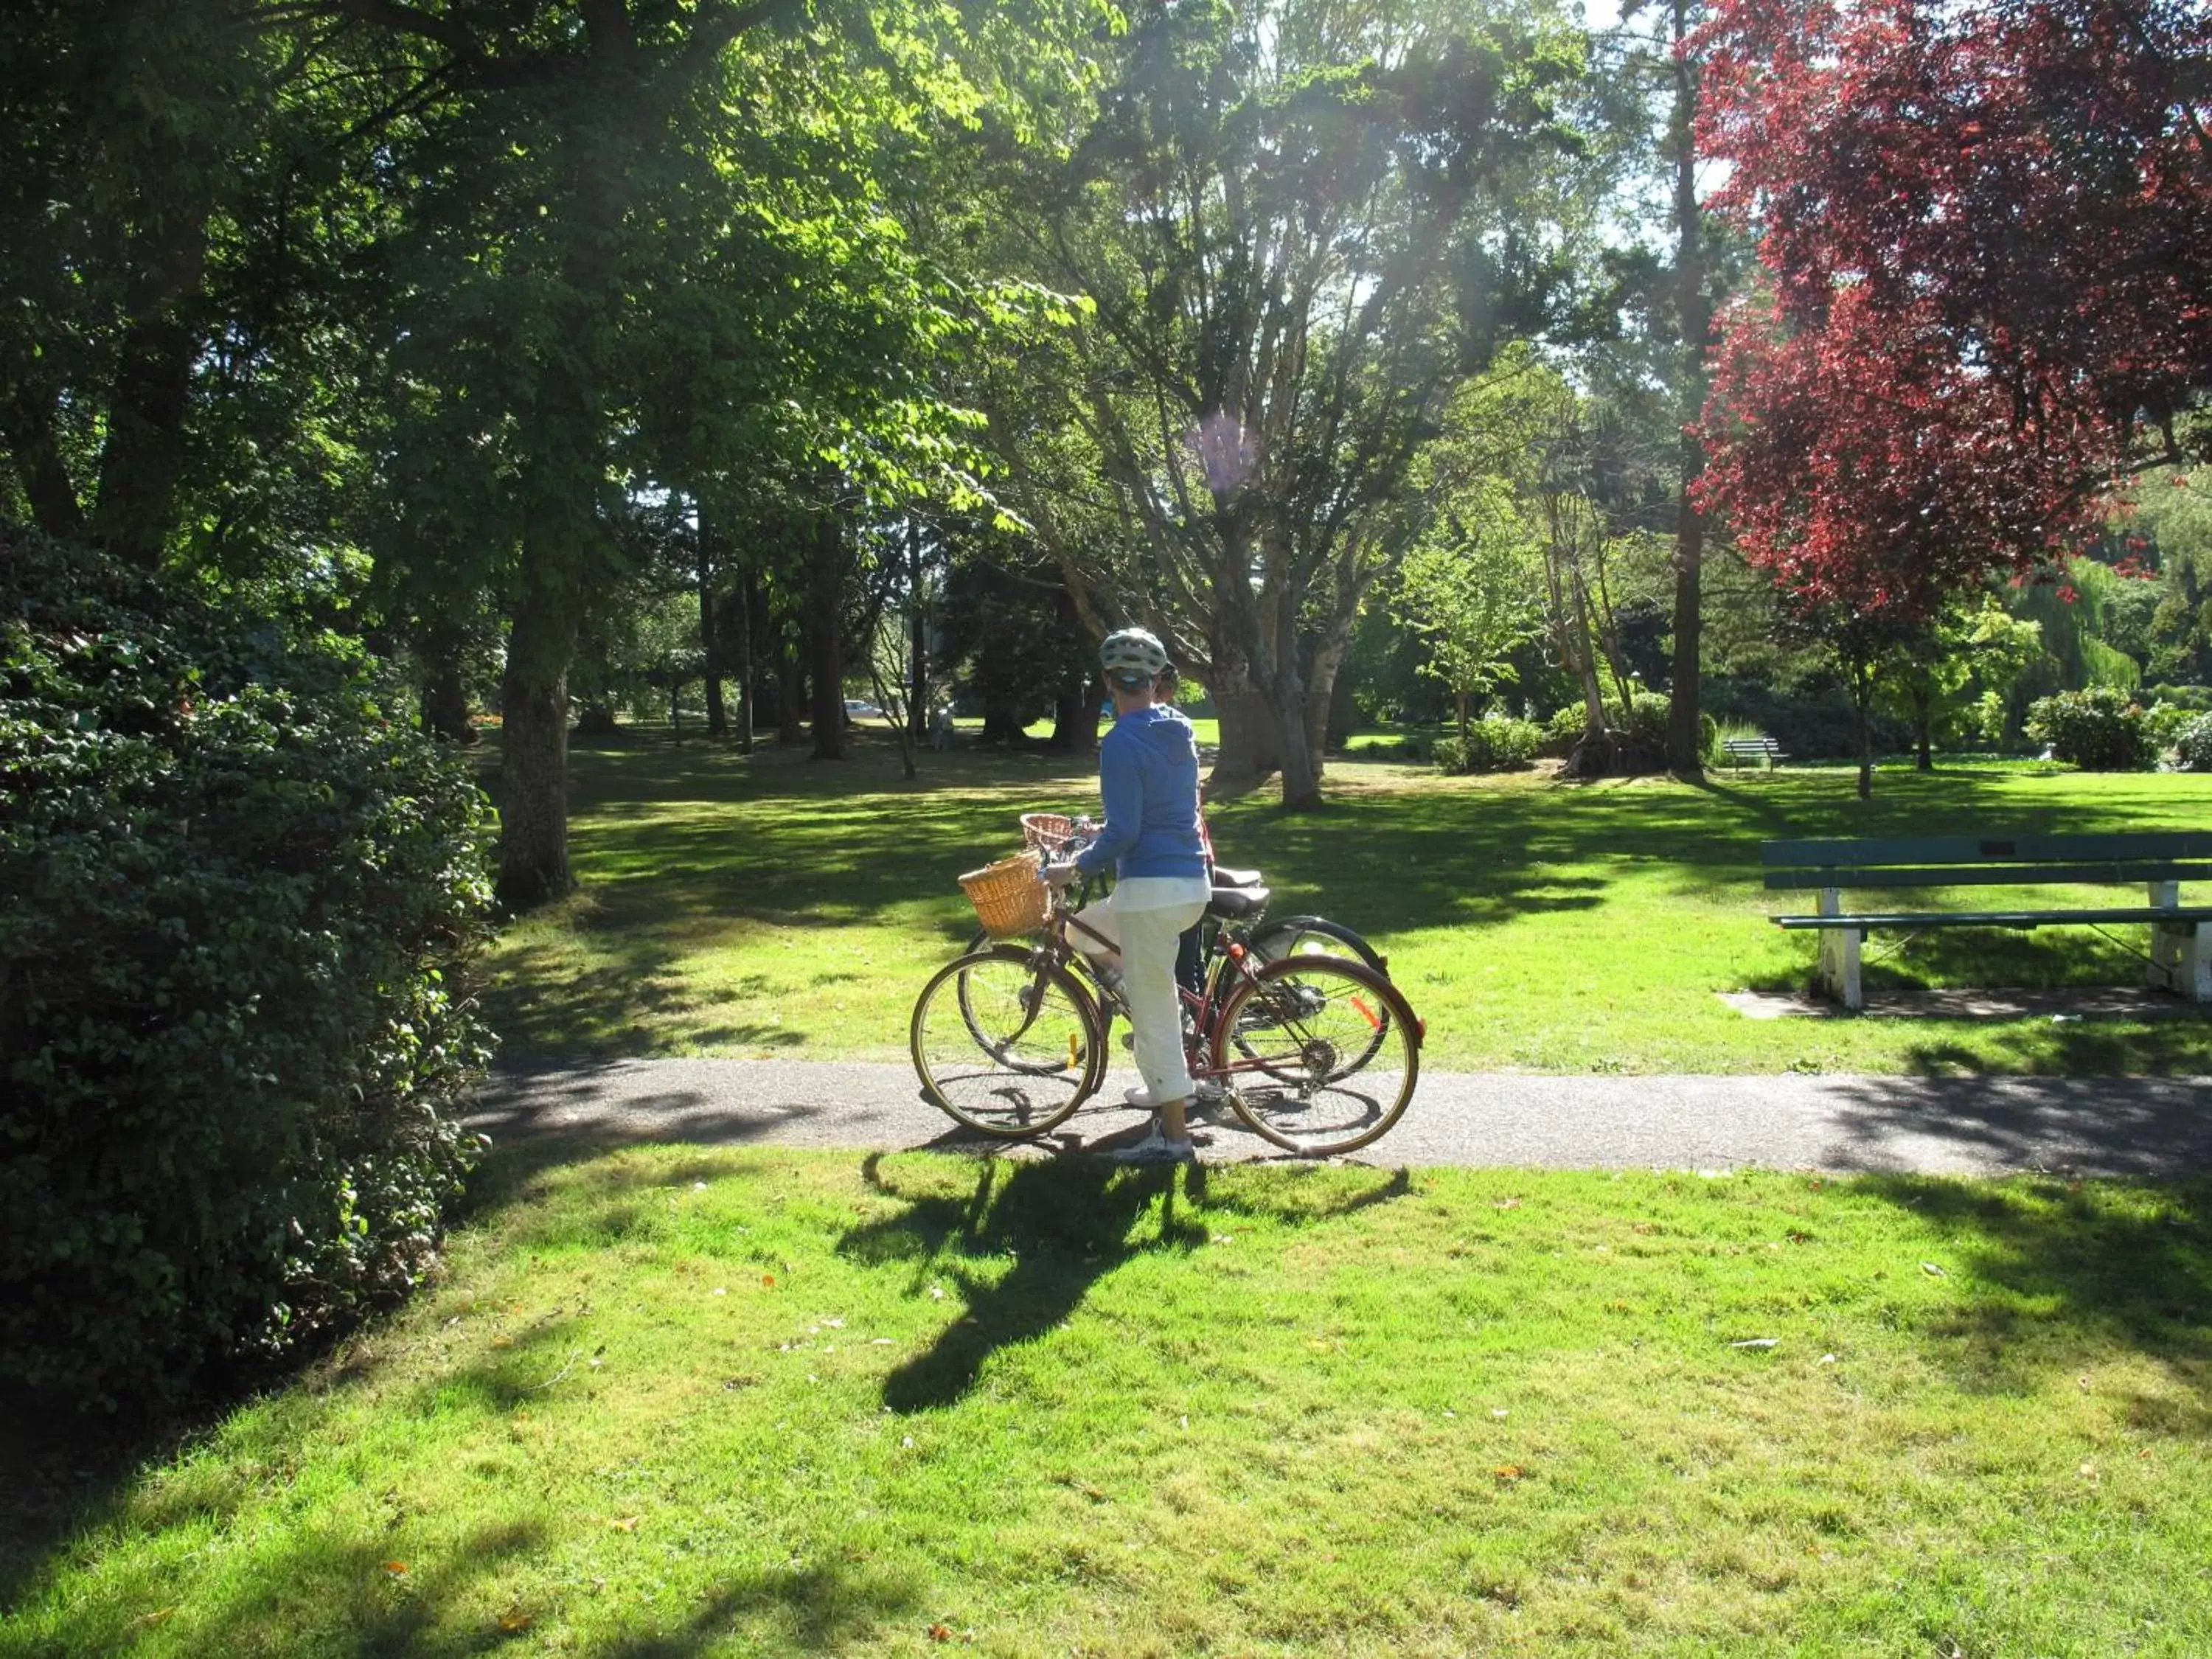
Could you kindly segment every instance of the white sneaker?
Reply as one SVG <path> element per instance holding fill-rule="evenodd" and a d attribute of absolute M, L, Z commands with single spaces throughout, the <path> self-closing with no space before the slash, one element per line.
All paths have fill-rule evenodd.
<path fill-rule="evenodd" d="M 1196 1160 L 1196 1147 L 1191 1139 L 1169 1139 L 1156 1132 L 1133 1146 L 1115 1150 L 1110 1156 L 1117 1162 L 1133 1164 L 1194 1164 Z"/>

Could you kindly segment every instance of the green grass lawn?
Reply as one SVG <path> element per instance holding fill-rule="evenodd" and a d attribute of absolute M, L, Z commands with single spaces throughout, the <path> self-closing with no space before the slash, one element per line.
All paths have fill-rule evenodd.
<path fill-rule="evenodd" d="M 2010 829 L 2051 831 L 2198 826 L 2212 809 L 2212 775 L 2073 774 L 1998 765 L 1881 772 L 1874 801 L 1858 803 L 1847 768 L 1716 774 L 1702 787 L 1652 779 L 1573 787 L 1534 775 L 1450 780 L 1402 765 L 1352 760 L 1331 765 L 1332 810 L 1286 817 L 1265 793 L 1215 809 L 1216 841 L 1224 861 L 1262 866 L 1274 886 L 1276 913 L 1315 909 L 1354 925 L 1389 953 L 1395 975 L 1429 1023 L 1428 1062 L 1446 1067 L 1576 1072 L 2033 1071 L 2095 1074 L 2212 1071 L 2212 1024 L 2193 1015 L 2161 1020 L 1749 1020 L 1718 1000 L 1720 992 L 1803 985 L 1815 947 L 1764 920 L 1779 903 L 1759 885 L 1758 842 L 1773 836 Z M 1081 810 L 1097 799 L 1091 769 L 1037 753 L 924 755 L 919 781 L 902 781 L 889 740 L 861 733 L 851 762 L 820 764 L 769 744 L 752 758 L 649 732 L 574 750 L 574 850 L 581 890 L 573 900 L 511 929 L 493 958 L 489 1006 L 512 1054 L 712 1054 L 896 1058 L 919 986 L 974 930 L 954 877 L 1017 846 L 1022 810 Z M 2124 944 L 2073 927 L 2024 934 L 1952 932 L 1927 935 L 1869 969 L 1869 986 L 2138 983 L 2142 965 Z"/>
<path fill-rule="evenodd" d="M 2201 1655 L 2212 1650 L 2212 1188 L 2020 1179 L 2002 1182 L 1241 1166 L 1190 1172 L 1123 1170 L 1104 1163 L 660 1148 L 538 1169 L 503 1152 L 438 1286 L 344 1345 L 301 1384 L 255 1403 L 88 1501 L 48 1542 L 0 1559 L 0 1655 L 187 1656 L 930 1654 L 947 1646 L 992 1655 Z"/>

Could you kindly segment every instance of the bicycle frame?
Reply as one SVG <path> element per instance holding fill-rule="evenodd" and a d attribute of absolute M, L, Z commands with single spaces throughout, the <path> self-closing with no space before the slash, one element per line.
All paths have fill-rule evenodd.
<path fill-rule="evenodd" d="M 1212 1057 L 1218 1045 L 1219 1026 L 1235 985 L 1259 979 L 1241 931 L 1218 921 L 1207 942 L 1202 990 L 1195 993 L 1177 981 L 1180 1002 L 1193 1013 L 1192 1028 L 1184 1042 L 1187 1067 L 1195 1081 L 1215 1079 L 1239 1071 L 1266 1068 L 1256 1060 L 1216 1066 Z M 1084 922 L 1063 895 L 1055 893 L 1046 923 L 1042 953 L 1063 968 L 1079 957 L 1085 977 L 1096 987 L 1103 1014 L 1109 1019 L 1116 1009 L 1127 1018 L 1130 1018 L 1125 997 L 1098 977 L 1091 954 L 1075 946 L 1066 937 L 1071 927 L 1112 950 L 1116 943 Z"/>

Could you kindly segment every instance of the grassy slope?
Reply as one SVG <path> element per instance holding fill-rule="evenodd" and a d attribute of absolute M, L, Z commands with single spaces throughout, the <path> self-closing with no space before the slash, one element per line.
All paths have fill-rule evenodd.
<path fill-rule="evenodd" d="M 458 1242 L 447 1282 L 295 1389 L 240 1412 L 187 1453 L 133 1480 L 0 1617 L 0 1655 L 322 1655 L 931 1653 L 946 1638 L 985 1654 L 2200 1654 L 2212 1649 L 2210 1191 L 2023 1180 L 2005 1183 L 1241 1167 L 1176 1176 L 1097 1164 L 659 1149 L 533 1173 L 509 1161 L 504 1199 Z"/>
<path fill-rule="evenodd" d="M 1757 842 L 1768 836 L 2005 828 L 2079 830 L 2200 824 L 2212 804 L 2212 777 L 2044 775 L 1996 767 L 1882 774 L 1872 804 L 1857 803 L 1845 770 L 1720 775 L 1701 788 L 1657 780 L 1569 788 L 1532 776 L 1449 780 L 1388 764 L 1333 766 L 1334 811 L 1286 817 L 1259 797 L 1218 809 L 1216 836 L 1224 860 L 1262 866 L 1277 889 L 1276 912 L 1314 908 L 1354 924 L 1390 952 L 1395 973 L 1430 1023 L 1430 1063 L 1460 1068 L 1682 1072 L 2016 1070 L 2094 1073 L 2212 1071 L 2212 1024 L 2194 1018 L 2158 1022 L 1748 1021 L 1716 1000 L 1719 991 L 1802 984 L 1814 946 L 1763 920 L 1778 905 L 1758 885 Z M 973 929 L 954 876 L 1007 850 L 1024 808 L 1079 809 L 1096 797 L 1090 772 L 1044 757 L 926 756 L 920 781 L 900 781 L 888 744 L 863 738 L 854 762 L 822 766 L 769 747 L 751 760 L 650 736 L 577 752 L 574 844 L 583 890 L 573 902 L 514 930 L 496 957 L 493 1012 L 514 1052 L 900 1056 L 914 992 Z M 2136 981 L 2141 964 L 2125 948 L 2078 928 L 2027 934 L 1930 934 L 1869 971 L 1869 984 L 2021 985 Z"/>

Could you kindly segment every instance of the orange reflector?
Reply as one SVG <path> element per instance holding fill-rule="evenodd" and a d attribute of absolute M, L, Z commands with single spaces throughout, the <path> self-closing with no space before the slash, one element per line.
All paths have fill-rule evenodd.
<path fill-rule="evenodd" d="M 1078 1032 L 1071 1031 L 1068 1039 L 1068 1054 L 1067 1065 L 1072 1069 L 1079 1065 L 1079 1037 Z"/>
<path fill-rule="evenodd" d="M 1244 946 L 1232 942 L 1228 948 L 1228 953 L 1232 960 L 1242 960 L 1246 953 Z"/>
<path fill-rule="evenodd" d="M 1380 1030 L 1382 1023 L 1377 1015 L 1370 1010 L 1361 998 L 1355 994 L 1350 999 L 1352 1005 L 1372 1028 Z"/>

